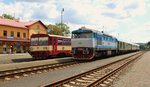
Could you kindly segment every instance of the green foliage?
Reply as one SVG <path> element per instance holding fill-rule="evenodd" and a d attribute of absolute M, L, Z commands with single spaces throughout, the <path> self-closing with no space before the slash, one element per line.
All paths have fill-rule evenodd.
<path fill-rule="evenodd" d="M 149 46 L 150 46 L 150 41 L 146 44 Z"/>
<path fill-rule="evenodd" d="M 6 14 L 2 14 L 3 17 L 7 19 L 13 19 L 11 20 L 15 19 L 12 15 Z"/>
<path fill-rule="evenodd" d="M 150 48 L 148 44 L 149 43 L 136 43 L 140 45 L 140 50 L 150 50 Z"/>
<path fill-rule="evenodd" d="M 147 46 L 149 49 L 150 51 L 150 40 L 147 44 Z"/>
<path fill-rule="evenodd" d="M 48 33 L 51 34 L 64 36 L 63 35 L 61 31 L 61 28 L 60 30 L 57 26 L 49 24 L 47 27 L 48 29 Z"/>
<path fill-rule="evenodd" d="M 69 36 L 70 34 L 69 28 L 66 24 L 62 23 L 63 24 L 59 23 L 54 24 L 56 25 L 50 25 L 46 26 L 48 27 L 48 33 L 51 34 L 59 35 L 64 36 Z"/>

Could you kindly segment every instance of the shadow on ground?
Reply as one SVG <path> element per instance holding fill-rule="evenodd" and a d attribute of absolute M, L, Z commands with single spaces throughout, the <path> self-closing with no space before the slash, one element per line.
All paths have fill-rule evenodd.
<path fill-rule="evenodd" d="M 13 59 L 11 60 L 15 63 L 20 62 L 25 62 L 36 61 L 34 59 L 30 58 L 22 58 L 20 59 Z"/>

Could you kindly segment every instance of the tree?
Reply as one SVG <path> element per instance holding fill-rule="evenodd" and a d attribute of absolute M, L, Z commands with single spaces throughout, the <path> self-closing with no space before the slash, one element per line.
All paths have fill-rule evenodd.
<path fill-rule="evenodd" d="M 150 50 L 150 40 L 147 44 L 147 45 L 149 48 Z"/>
<path fill-rule="evenodd" d="M 60 29 L 55 25 L 48 24 L 50 25 L 47 26 L 48 30 L 49 35 L 50 34 L 59 35 L 63 36 L 62 31 L 61 33 L 61 29 Z"/>
<path fill-rule="evenodd" d="M 6 14 L 2 14 L 2 18 L 3 17 L 7 19 L 11 19 L 11 20 L 15 19 L 12 15 Z"/>
<path fill-rule="evenodd" d="M 49 25 L 47 26 L 49 30 L 48 29 L 49 32 L 47 33 L 52 34 L 64 36 L 69 36 L 70 34 L 69 28 L 66 24 L 62 23 L 57 23 L 54 25 Z"/>
<path fill-rule="evenodd" d="M 146 44 L 150 46 L 150 41 Z"/>
<path fill-rule="evenodd" d="M 70 31 L 68 26 L 66 24 L 62 23 L 56 23 L 55 25 L 59 28 L 61 29 L 63 36 L 69 36 L 70 35 Z"/>

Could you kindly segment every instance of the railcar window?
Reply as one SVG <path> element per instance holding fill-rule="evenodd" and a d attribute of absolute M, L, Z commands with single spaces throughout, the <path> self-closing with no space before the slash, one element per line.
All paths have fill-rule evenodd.
<path fill-rule="evenodd" d="M 63 45 L 71 45 L 71 40 L 67 39 L 65 39 L 63 43 L 65 44 Z"/>
<path fill-rule="evenodd" d="M 65 45 L 67 45 L 67 40 L 65 38 L 63 41 L 64 46 Z"/>
<path fill-rule="evenodd" d="M 48 45 L 48 37 L 39 37 L 39 45 Z"/>
<path fill-rule="evenodd" d="M 62 45 L 62 39 L 58 39 L 58 45 Z"/>
<path fill-rule="evenodd" d="M 31 45 L 38 45 L 38 38 L 31 38 Z"/>

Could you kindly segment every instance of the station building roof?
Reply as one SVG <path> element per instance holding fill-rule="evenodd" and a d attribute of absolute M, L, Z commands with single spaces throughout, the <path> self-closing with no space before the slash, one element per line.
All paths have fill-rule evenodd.
<path fill-rule="evenodd" d="M 8 26 L 12 27 L 16 27 L 21 28 L 28 29 L 28 26 L 30 26 L 38 22 L 40 22 L 46 29 L 46 27 L 40 20 L 34 21 L 22 22 L 18 20 L 14 20 L 2 18 L 0 18 L 0 25 Z"/>

